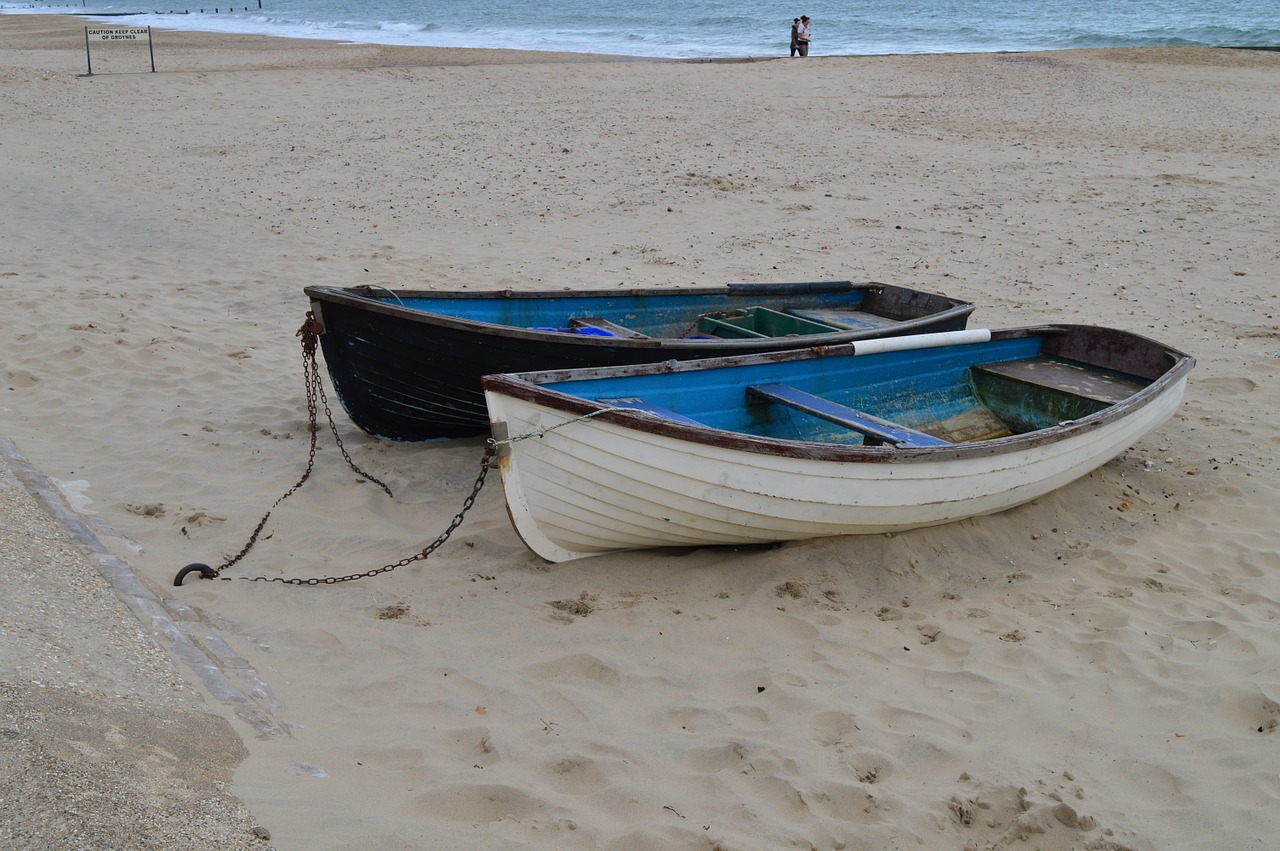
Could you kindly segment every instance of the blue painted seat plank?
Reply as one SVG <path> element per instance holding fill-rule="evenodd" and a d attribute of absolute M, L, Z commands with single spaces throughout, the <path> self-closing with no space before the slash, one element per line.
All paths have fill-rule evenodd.
<path fill-rule="evenodd" d="M 786 385 L 776 384 L 752 385 L 747 388 L 750 394 L 780 404 L 858 432 L 886 444 L 901 446 L 921 447 L 950 445 L 949 442 L 853 408 L 848 407 Z"/>

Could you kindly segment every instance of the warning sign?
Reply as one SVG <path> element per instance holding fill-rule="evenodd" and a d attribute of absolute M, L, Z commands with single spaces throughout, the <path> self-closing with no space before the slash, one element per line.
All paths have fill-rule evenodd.
<path fill-rule="evenodd" d="M 128 28 L 96 29 L 86 28 L 87 37 L 92 40 L 99 41 L 148 41 L 150 37 L 150 28 Z"/>
<path fill-rule="evenodd" d="M 91 49 L 93 44 L 112 43 L 140 43 L 147 45 L 150 56 L 151 72 L 155 72 L 154 44 L 152 40 L 150 27 L 123 28 L 95 28 L 85 27 L 85 39 L 87 72 L 88 76 L 93 76 Z"/>

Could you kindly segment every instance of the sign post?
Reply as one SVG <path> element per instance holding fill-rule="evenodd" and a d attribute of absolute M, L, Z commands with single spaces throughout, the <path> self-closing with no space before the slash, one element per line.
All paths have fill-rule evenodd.
<path fill-rule="evenodd" d="M 151 72 L 155 73 L 154 49 L 151 36 L 151 26 L 134 28 L 95 28 L 85 27 L 86 49 L 86 57 L 88 69 L 88 75 L 92 77 L 91 50 L 91 42 L 132 42 L 147 41 L 150 55 Z"/>

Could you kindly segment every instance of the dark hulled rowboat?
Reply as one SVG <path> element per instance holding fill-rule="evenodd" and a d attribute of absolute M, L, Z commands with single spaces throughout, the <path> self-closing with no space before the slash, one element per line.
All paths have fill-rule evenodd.
<path fill-rule="evenodd" d="M 975 305 L 954 298 L 878 283 L 817 282 L 599 291 L 470 292 L 394 291 L 383 288 L 310 286 L 305 289 L 320 327 L 320 346 L 337 395 L 351 419 L 366 433 L 389 440 L 410 441 L 483 434 L 489 426 L 480 380 L 483 375 L 508 372 L 635 364 L 743 354 L 837 344 L 872 338 L 964 329 Z"/>

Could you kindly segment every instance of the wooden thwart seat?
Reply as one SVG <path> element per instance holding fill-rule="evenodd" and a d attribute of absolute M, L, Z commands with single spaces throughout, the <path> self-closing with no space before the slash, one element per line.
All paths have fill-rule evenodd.
<path fill-rule="evenodd" d="M 794 309 L 787 309 L 786 313 L 802 319 L 832 327 L 833 329 L 854 330 L 865 330 L 898 324 L 898 320 L 888 317 L 850 308 L 844 309 Z"/>
<path fill-rule="evenodd" d="M 833 333 L 838 330 L 835 326 L 803 317 L 792 311 L 781 311 L 761 306 L 747 307 L 701 314 L 696 325 L 697 332 L 728 339 L 758 339 Z"/>
<path fill-rule="evenodd" d="M 750 385 L 747 389 L 750 394 L 794 409 L 861 433 L 882 443 L 898 446 L 922 447 L 951 445 L 949 442 L 910 428 L 828 400 L 783 384 Z"/>
<path fill-rule="evenodd" d="M 595 328 L 611 332 L 614 336 L 622 338 L 639 338 L 648 339 L 648 335 L 633 330 L 601 317 L 574 317 L 569 320 L 569 328 L 584 327 Z"/>
<path fill-rule="evenodd" d="M 624 408 L 643 412 L 667 419 L 687 424 L 701 425 L 698 421 L 663 407 L 655 405 L 636 397 L 597 399 L 599 403 L 617 408 Z"/>
<path fill-rule="evenodd" d="M 974 371 L 1004 378 L 1032 386 L 1061 392 L 1108 405 L 1123 401 L 1144 388 L 1146 384 L 1140 381 L 1111 373 L 1099 372 L 1080 365 L 1042 358 L 1000 362 L 972 366 Z"/>

